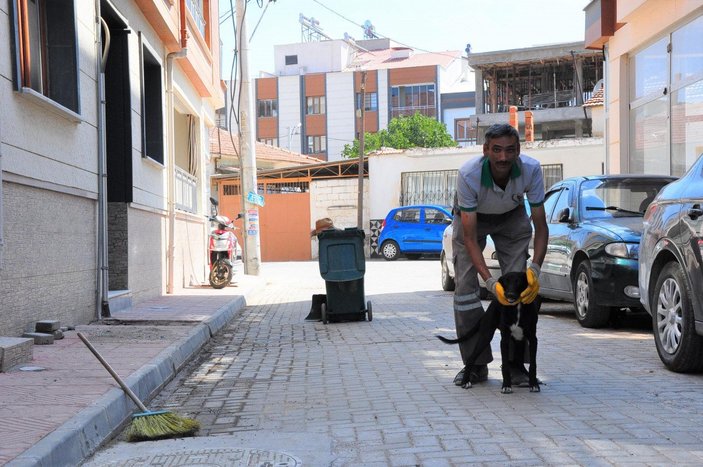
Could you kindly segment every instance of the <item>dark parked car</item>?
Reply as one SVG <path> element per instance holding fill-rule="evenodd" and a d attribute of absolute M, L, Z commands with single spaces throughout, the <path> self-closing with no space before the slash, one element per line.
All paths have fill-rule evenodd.
<path fill-rule="evenodd" d="M 602 175 L 569 178 L 555 184 L 548 190 L 545 200 L 545 209 L 549 230 L 548 246 L 540 277 L 540 296 L 553 299 L 573 301 L 577 319 L 583 327 L 603 327 L 609 322 L 611 311 L 623 308 L 641 310 L 638 282 L 638 253 L 643 224 L 643 215 L 649 203 L 662 188 L 676 179 L 675 177 L 649 175 Z"/>
<path fill-rule="evenodd" d="M 383 222 L 378 242 L 380 246 L 380 253 L 387 260 L 395 260 L 402 254 L 411 259 L 417 259 L 423 254 L 439 254 L 442 247 L 442 234 L 447 225 L 451 223 L 452 218 L 449 207 L 436 205 L 415 205 L 395 208 L 390 211 Z"/>
<path fill-rule="evenodd" d="M 681 179 L 665 187 L 650 205 L 644 217 L 644 231 L 640 242 L 639 275 L 640 299 L 642 304 L 652 317 L 656 347 L 661 360 L 669 370 L 680 372 L 703 370 L 703 154 Z"/>

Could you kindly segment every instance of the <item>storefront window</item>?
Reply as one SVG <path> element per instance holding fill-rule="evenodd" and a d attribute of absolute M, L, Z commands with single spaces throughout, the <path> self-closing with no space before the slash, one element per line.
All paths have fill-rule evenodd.
<path fill-rule="evenodd" d="M 671 99 L 672 103 L 671 114 L 671 175 L 680 176 L 691 166 L 703 152 L 703 79 L 686 87 L 672 93 Z"/>
<path fill-rule="evenodd" d="M 631 133 L 633 137 L 630 153 L 630 173 L 664 174 L 668 175 L 670 172 L 668 152 L 668 128 L 667 124 L 668 98 L 662 97 L 639 107 L 631 111 Z"/>

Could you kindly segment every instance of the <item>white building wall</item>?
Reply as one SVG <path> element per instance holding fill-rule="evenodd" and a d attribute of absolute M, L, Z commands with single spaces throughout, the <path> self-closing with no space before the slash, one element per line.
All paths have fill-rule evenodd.
<path fill-rule="evenodd" d="M 389 110 L 390 104 L 388 92 L 388 70 L 378 70 L 377 74 L 378 78 L 378 98 L 379 120 L 379 129 L 388 129 L 389 117 Z"/>
<path fill-rule="evenodd" d="M 3 206 L 0 224 L 4 246 L 0 260 L 0 336 L 17 336 L 33 328 L 35 321 L 42 319 L 54 319 L 70 325 L 88 323 L 96 314 L 96 272 L 97 126 L 97 85 L 94 32 L 95 7 L 93 1 L 79 0 L 76 4 L 76 24 L 78 43 L 78 73 L 80 97 L 79 113 L 67 111 L 43 96 L 17 92 L 13 88 L 13 32 L 9 15 L 11 2 L 3 2 L 0 7 L 0 125 L 0 150 L 2 154 L 2 180 L 0 187 Z M 36 265 L 26 258 L 40 258 L 42 273 L 37 273 Z M 27 231 L 31 223 L 31 236 Z"/>
<path fill-rule="evenodd" d="M 301 123 L 300 77 L 296 75 L 278 78 L 278 124 L 279 144 L 281 148 L 288 149 L 295 152 L 302 152 L 301 137 L 302 130 L 300 129 L 293 134 L 289 142 L 289 135 L 290 129 L 294 128 Z"/>
<path fill-rule="evenodd" d="M 327 107 L 327 137 L 328 161 L 342 160 L 341 154 L 345 144 L 352 144 L 355 137 L 353 72 L 328 73 L 326 80 L 327 95 L 326 99 Z"/>
<path fill-rule="evenodd" d="M 470 116 L 475 114 L 475 108 L 459 108 L 455 109 L 444 109 L 442 113 L 442 122 L 444 123 L 449 134 L 455 139 L 455 127 L 454 123 L 456 119 L 468 118 Z"/>
<path fill-rule="evenodd" d="M 346 68 L 350 58 L 350 46 L 342 40 L 297 43 L 274 46 L 274 58 L 275 74 L 279 76 L 288 76 L 308 73 L 331 72 L 338 72 Z M 297 65 L 285 65 L 285 56 L 297 55 Z"/>
<path fill-rule="evenodd" d="M 401 187 L 401 173 L 406 172 L 450 170 L 456 170 L 466 161 L 482 154 L 482 146 L 462 148 L 417 149 L 385 154 L 370 154 L 369 159 L 369 175 L 370 219 L 383 219 L 390 209 L 398 206 Z M 521 144 L 522 153 L 539 160 L 541 164 L 563 164 L 563 178 L 581 175 L 601 174 L 605 160 L 605 146 L 602 138 L 589 138 L 580 140 L 564 140 L 542 141 L 531 144 Z"/>

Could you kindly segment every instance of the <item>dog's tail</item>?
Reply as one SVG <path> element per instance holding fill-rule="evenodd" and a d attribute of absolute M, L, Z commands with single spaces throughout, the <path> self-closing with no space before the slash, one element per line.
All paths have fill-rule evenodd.
<path fill-rule="evenodd" d="M 462 336 L 456 339 L 449 339 L 439 335 L 436 335 L 437 338 L 446 344 L 456 344 L 461 343 L 469 339 L 476 334 L 479 328 L 480 320 L 469 332 Z"/>

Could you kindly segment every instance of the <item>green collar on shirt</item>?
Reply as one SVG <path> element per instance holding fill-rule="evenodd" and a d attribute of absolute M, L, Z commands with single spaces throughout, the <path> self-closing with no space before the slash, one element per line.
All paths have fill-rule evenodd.
<path fill-rule="evenodd" d="M 481 181 L 481 185 L 485 187 L 492 188 L 493 186 L 493 179 L 490 171 L 489 160 L 486 156 L 482 164 Z M 519 166 L 517 160 L 513 164 L 511 170 L 510 178 L 515 179 L 521 175 L 521 171 Z"/>

